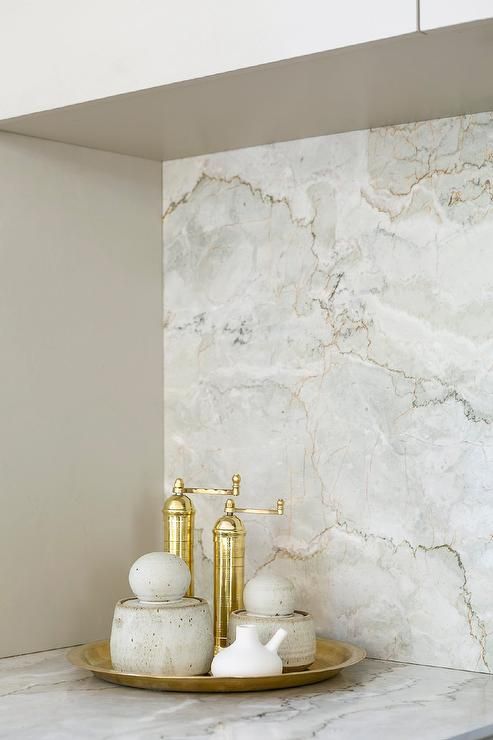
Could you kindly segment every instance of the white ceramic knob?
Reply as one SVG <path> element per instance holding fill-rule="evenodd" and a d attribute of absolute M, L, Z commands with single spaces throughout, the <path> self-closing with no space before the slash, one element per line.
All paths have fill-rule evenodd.
<path fill-rule="evenodd" d="M 189 588 L 191 577 L 190 571 L 184 560 L 170 553 L 162 552 L 153 552 L 144 555 L 134 562 L 129 573 L 129 584 L 136 597 L 144 603 L 169 602 L 180 600 Z"/>
<path fill-rule="evenodd" d="M 294 613 L 295 601 L 295 591 L 293 583 L 287 578 L 272 574 L 262 574 L 250 580 L 245 586 L 243 594 L 244 605 L 247 612 L 253 615 L 269 616 L 288 615 Z"/>

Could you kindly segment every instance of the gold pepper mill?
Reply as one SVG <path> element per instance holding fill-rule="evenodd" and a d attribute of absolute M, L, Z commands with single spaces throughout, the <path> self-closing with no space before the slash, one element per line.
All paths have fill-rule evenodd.
<path fill-rule="evenodd" d="M 241 478 L 238 473 L 232 476 L 232 489 L 198 488 L 186 488 L 183 479 L 177 478 L 174 483 L 172 495 L 165 500 L 163 508 L 164 536 L 164 550 L 180 557 L 186 562 L 190 569 L 192 576 L 187 596 L 193 596 L 194 591 L 193 552 L 195 509 L 191 500 L 186 494 L 197 494 L 238 496 L 240 492 L 240 484 Z"/>
<path fill-rule="evenodd" d="M 240 518 L 236 515 L 238 512 L 265 515 L 282 515 L 284 511 L 284 499 L 277 499 L 277 509 L 236 508 L 233 499 L 228 499 L 225 505 L 224 514 L 216 523 L 213 530 L 214 548 L 214 625 L 215 653 L 227 645 L 227 638 L 229 618 L 232 611 L 243 608 L 245 540 L 246 530 Z"/>

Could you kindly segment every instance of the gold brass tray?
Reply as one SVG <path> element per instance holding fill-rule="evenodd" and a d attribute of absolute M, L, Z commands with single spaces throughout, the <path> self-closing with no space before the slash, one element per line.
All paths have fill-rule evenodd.
<path fill-rule="evenodd" d="M 367 656 L 364 650 L 348 643 L 325 639 L 317 639 L 316 660 L 308 669 L 284 673 L 280 675 L 236 678 L 216 678 L 209 675 L 195 676 L 177 676 L 143 675 L 119 672 L 112 668 L 108 640 L 91 643 L 72 648 L 66 657 L 75 666 L 89 670 L 98 678 L 117 684 L 133 687 L 165 691 L 188 692 L 235 692 L 258 691 L 293 687 L 317 683 L 337 675 L 342 669 L 362 661 Z"/>

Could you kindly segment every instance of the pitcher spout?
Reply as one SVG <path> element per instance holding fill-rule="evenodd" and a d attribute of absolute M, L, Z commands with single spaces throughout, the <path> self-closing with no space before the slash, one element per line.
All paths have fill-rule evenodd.
<path fill-rule="evenodd" d="M 287 635 L 287 631 L 283 628 L 279 628 L 270 640 L 266 643 L 265 648 L 271 652 L 276 653 L 279 647 Z"/>

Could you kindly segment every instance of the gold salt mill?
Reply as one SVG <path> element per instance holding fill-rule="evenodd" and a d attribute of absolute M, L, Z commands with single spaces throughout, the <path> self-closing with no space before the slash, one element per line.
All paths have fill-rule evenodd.
<path fill-rule="evenodd" d="M 238 496 L 240 492 L 240 484 L 241 478 L 238 473 L 232 476 L 232 489 L 198 488 L 186 488 L 182 478 L 177 478 L 174 483 L 172 495 L 165 500 L 163 508 L 164 534 L 164 551 L 180 556 L 188 565 L 192 575 L 190 587 L 186 595 L 192 597 L 194 592 L 193 551 L 195 509 L 191 500 L 186 494 L 197 494 Z"/>
<path fill-rule="evenodd" d="M 216 523 L 213 530 L 214 550 L 214 625 L 215 653 L 227 645 L 228 626 L 230 613 L 243 607 L 245 540 L 246 530 L 241 519 L 237 516 L 238 512 L 243 513 L 267 515 L 282 515 L 284 511 L 284 499 L 278 499 L 276 509 L 236 508 L 233 499 L 228 499 L 225 504 L 224 514 Z"/>

